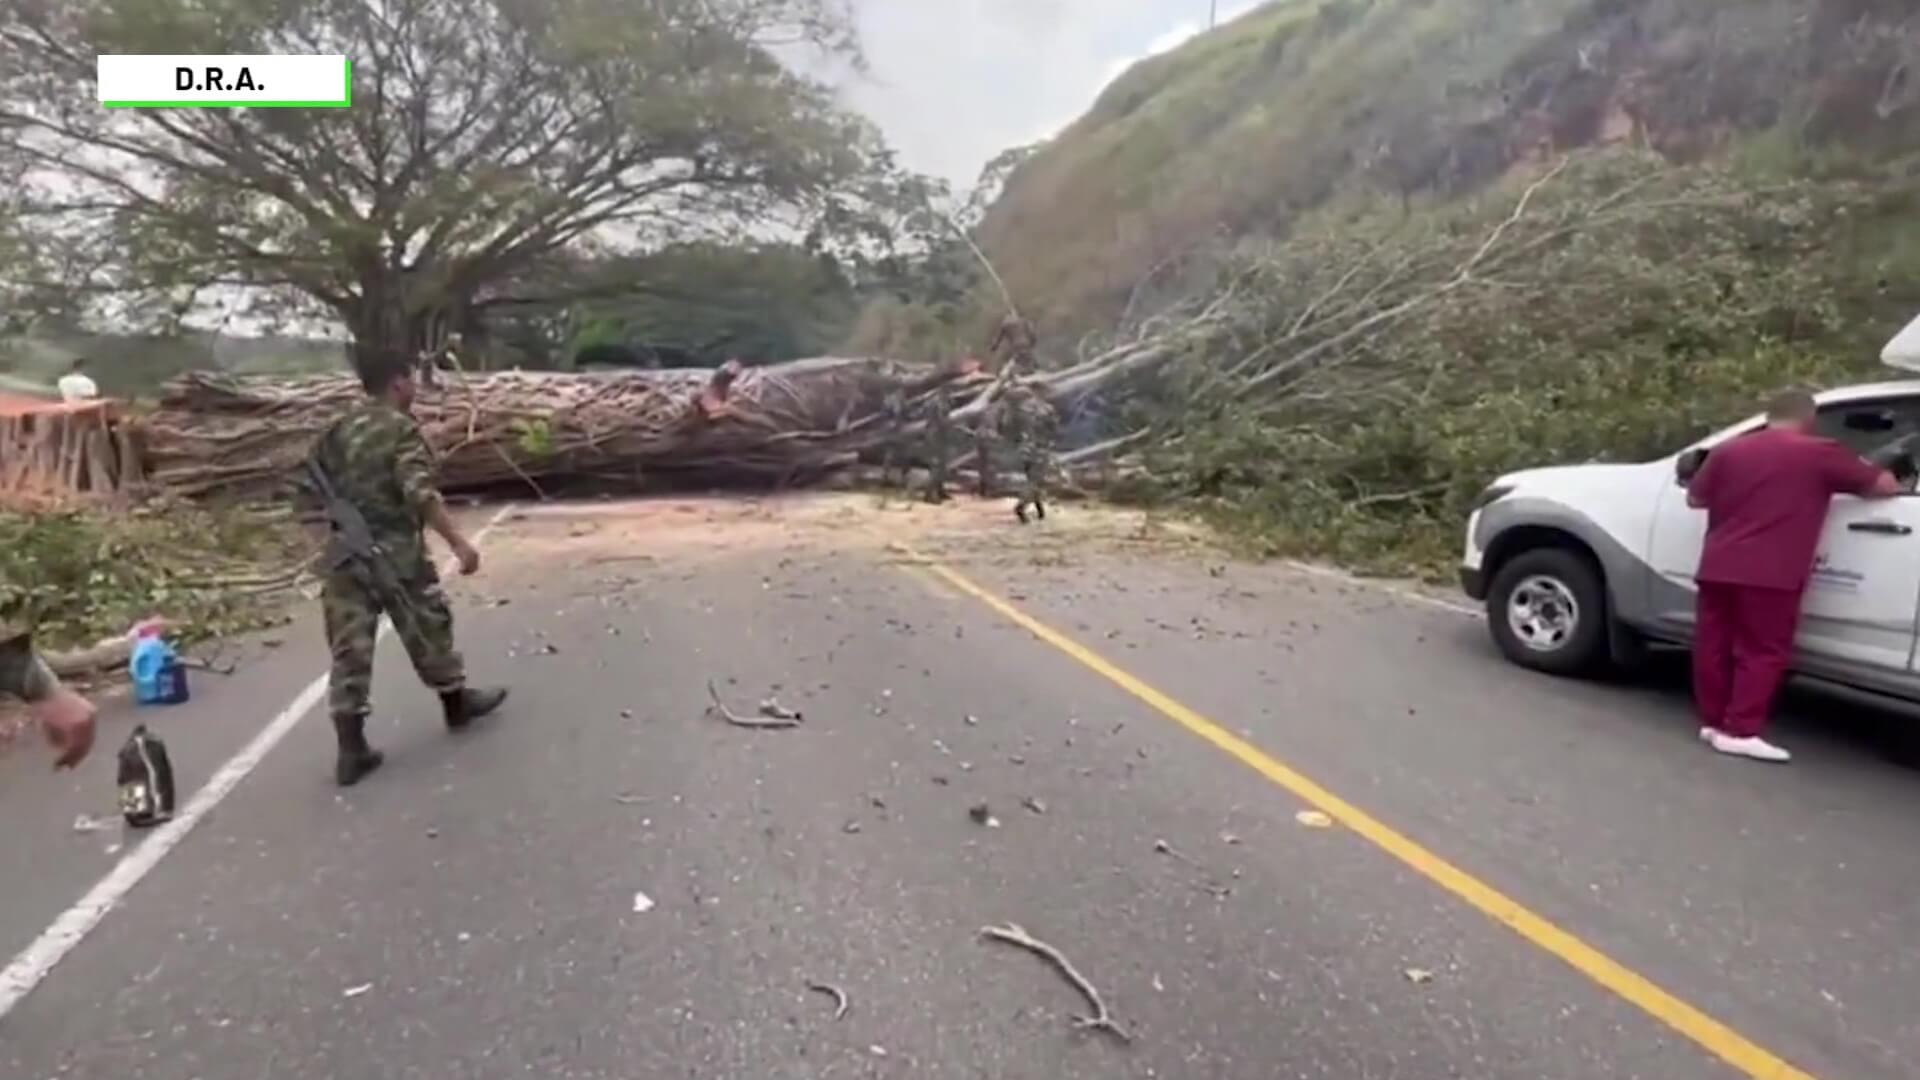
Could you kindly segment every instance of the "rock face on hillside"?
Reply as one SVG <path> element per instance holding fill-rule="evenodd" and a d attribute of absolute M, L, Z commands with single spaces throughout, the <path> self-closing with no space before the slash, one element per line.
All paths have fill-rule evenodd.
<path fill-rule="evenodd" d="M 1352 191 L 1377 191 L 1415 199 L 1457 196 L 1492 184 L 1527 162 L 1571 149 L 1621 141 L 1651 148 L 1677 162 L 1739 151 L 1778 157 L 1839 149 L 1880 158 L 1920 152 L 1920 5 L 1911 0 L 1747 0 L 1732 4 L 1661 0 L 1280 0 L 1130 70 L 1109 87 L 1089 113 L 1015 171 L 983 226 L 985 245 L 1027 307 L 1054 326 L 1078 329 L 1108 320 L 1182 255 L 1210 237 L 1281 233 L 1295 218 Z"/>

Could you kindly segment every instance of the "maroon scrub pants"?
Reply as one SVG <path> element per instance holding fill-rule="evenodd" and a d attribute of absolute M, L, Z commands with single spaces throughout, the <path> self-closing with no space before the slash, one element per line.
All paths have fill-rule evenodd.
<path fill-rule="evenodd" d="M 1742 738 L 1760 735 L 1765 728 L 1771 704 L 1790 663 L 1800 611 L 1802 591 L 1700 581 L 1698 589 L 1696 639 L 1693 649 L 1693 680 L 1696 701 L 1703 723 L 1728 735 Z"/>

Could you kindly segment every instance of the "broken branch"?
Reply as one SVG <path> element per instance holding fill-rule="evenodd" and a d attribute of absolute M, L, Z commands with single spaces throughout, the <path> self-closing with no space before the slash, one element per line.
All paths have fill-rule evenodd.
<path fill-rule="evenodd" d="M 797 714 L 789 716 L 744 716 L 733 712 L 724 704 L 713 681 L 709 680 L 707 685 L 712 703 L 708 714 L 735 726 L 753 729 L 777 729 L 798 727 L 802 723 Z"/>
<path fill-rule="evenodd" d="M 850 1007 L 849 997 L 843 990 L 833 984 L 810 980 L 806 984 L 807 990 L 831 996 L 836 1001 L 835 1022 L 843 1019 L 848 1012 Z"/>
<path fill-rule="evenodd" d="M 1122 1043 L 1131 1043 L 1131 1035 L 1113 1019 L 1097 988 L 1056 948 L 1032 936 L 1019 925 L 1011 924 L 984 927 L 981 932 L 987 938 L 1016 946 L 1044 958 L 1060 972 L 1090 1004 L 1095 1014 L 1090 1017 L 1074 1017 L 1074 1024 L 1081 1029 L 1107 1032 Z"/>

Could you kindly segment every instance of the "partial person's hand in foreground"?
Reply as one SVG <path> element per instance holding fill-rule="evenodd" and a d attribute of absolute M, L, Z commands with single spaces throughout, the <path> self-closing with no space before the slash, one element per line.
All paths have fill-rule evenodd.
<path fill-rule="evenodd" d="M 55 769 L 76 768 L 90 753 L 96 733 L 96 709 L 87 699 L 69 689 L 61 688 L 47 699 L 32 706 L 31 714 L 41 727 L 46 739 L 56 754 Z"/>

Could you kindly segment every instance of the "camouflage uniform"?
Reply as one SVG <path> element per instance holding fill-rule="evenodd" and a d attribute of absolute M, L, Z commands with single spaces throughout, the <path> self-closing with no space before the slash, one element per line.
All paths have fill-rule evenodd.
<path fill-rule="evenodd" d="M 994 446 L 998 438 L 998 416 L 1000 401 L 990 403 L 981 415 L 972 433 L 976 471 L 977 496 L 984 499 L 992 497 L 993 479 Z"/>
<path fill-rule="evenodd" d="M 0 695 L 15 697 L 27 702 L 40 702 L 53 695 L 59 686 L 58 680 L 32 647 L 30 629 L 23 623 L 0 616 Z"/>
<path fill-rule="evenodd" d="M 1037 341 L 1037 336 L 1031 323 L 1018 315 L 1010 314 L 998 325 L 989 345 L 989 353 L 1001 359 L 1003 369 L 1010 364 L 1018 374 L 1028 372 L 1032 369 Z"/>
<path fill-rule="evenodd" d="M 426 516 L 440 497 L 434 485 L 432 455 L 414 420 L 389 404 L 369 401 L 336 423 L 321 438 L 313 451 L 340 498 L 355 505 L 366 519 L 387 571 L 376 575 L 331 543 L 324 558 L 322 604 L 331 660 L 329 706 L 336 723 L 363 720 L 369 710 L 370 685 L 379 617 L 389 615 L 421 681 L 443 695 L 461 692 L 465 684 L 464 662 L 454 646 L 451 612 L 422 532 Z M 304 491 L 308 513 L 322 511 L 315 492 Z"/>
<path fill-rule="evenodd" d="M 930 458 L 930 477 L 926 493 L 927 501 L 936 503 L 948 500 L 947 482 L 952 440 L 951 412 L 953 407 L 950 389 L 943 385 L 937 388 L 925 408 Z"/>
<path fill-rule="evenodd" d="M 896 389 L 887 394 L 883 404 L 883 413 L 886 432 L 886 441 L 883 451 L 881 480 L 884 486 L 905 486 L 906 463 L 901 460 L 902 447 L 901 443 L 902 433 L 907 417 L 907 409 L 904 391 Z M 901 481 L 896 485 L 895 478 L 897 474 Z"/>
<path fill-rule="evenodd" d="M 1002 434 L 1012 442 L 1023 476 L 1023 484 L 1015 505 L 1016 516 L 1024 523 L 1027 519 L 1027 508 L 1032 507 L 1043 521 L 1046 517 L 1045 484 L 1052 465 L 1052 455 L 1058 427 L 1058 413 L 1044 398 L 1027 386 L 1017 385 L 1005 397 L 1002 415 Z"/>

